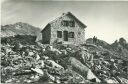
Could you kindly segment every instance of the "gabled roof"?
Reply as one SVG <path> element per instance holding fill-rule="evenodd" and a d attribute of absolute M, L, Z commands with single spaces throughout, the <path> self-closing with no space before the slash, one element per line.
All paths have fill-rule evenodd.
<path fill-rule="evenodd" d="M 46 30 L 46 28 L 50 26 L 50 23 L 48 23 L 41 32 L 44 32 L 42 31 Z"/>
<path fill-rule="evenodd" d="M 67 12 L 67 16 L 68 15 L 72 17 L 84 28 L 88 27 L 76 17 L 70 12 Z"/>
<path fill-rule="evenodd" d="M 64 14 L 54 20 L 48 23 L 42 31 L 50 24 L 54 22 L 60 18 L 62 18 L 64 16 L 68 15 L 73 18 L 76 20 L 74 21 L 76 21 L 84 28 L 88 27 L 83 23 L 76 17 L 70 12 L 66 12 L 68 13 L 62 13 Z"/>

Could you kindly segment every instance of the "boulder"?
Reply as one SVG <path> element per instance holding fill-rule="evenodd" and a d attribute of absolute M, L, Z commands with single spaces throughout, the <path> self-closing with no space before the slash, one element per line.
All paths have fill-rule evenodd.
<path fill-rule="evenodd" d="M 100 81 L 92 72 L 88 67 L 84 65 L 78 60 L 73 57 L 71 57 L 69 58 L 69 62 L 71 65 L 73 70 L 80 74 L 82 76 L 86 79 L 89 79 L 90 80 L 95 78 L 96 80 L 96 82 L 100 82 Z"/>
<path fill-rule="evenodd" d="M 42 69 L 36 68 L 31 68 L 31 70 L 36 72 L 42 75 L 44 75 L 44 73 Z"/>
<path fill-rule="evenodd" d="M 90 69 L 87 74 L 87 79 L 90 80 L 95 79 L 97 83 L 98 82 L 101 82 L 94 74 Z"/>
<path fill-rule="evenodd" d="M 47 60 L 47 61 L 53 68 L 57 68 L 64 69 L 63 67 L 52 60 Z"/>

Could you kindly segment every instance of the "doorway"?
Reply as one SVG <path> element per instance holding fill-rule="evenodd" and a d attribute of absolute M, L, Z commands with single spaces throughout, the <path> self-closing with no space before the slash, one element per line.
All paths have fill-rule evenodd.
<path fill-rule="evenodd" d="M 64 39 L 64 41 L 68 41 L 68 31 L 64 31 L 63 33 Z"/>

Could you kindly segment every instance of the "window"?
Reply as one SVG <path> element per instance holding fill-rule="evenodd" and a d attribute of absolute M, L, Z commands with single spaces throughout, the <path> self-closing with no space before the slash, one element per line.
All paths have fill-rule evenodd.
<path fill-rule="evenodd" d="M 78 35 L 81 35 L 81 32 L 78 32 Z"/>
<path fill-rule="evenodd" d="M 68 21 L 64 20 L 60 23 L 64 26 L 68 26 L 69 25 Z"/>
<path fill-rule="evenodd" d="M 75 21 L 71 21 L 63 20 L 61 23 L 61 25 L 66 26 L 75 27 Z"/>
<path fill-rule="evenodd" d="M 74 32 L 69 32 L 69 38 L 74 38 Z"/>
<path fill-rule="evenodd" d="M 75 27 L 75 21 L 69 21 L 69 26 L 71 27 Z"/>
<path fill-rule="evenodd" d="M 63 31 L 63 33 L 64 41 L 68 41 L 68 31 Z"/>
<path fill-rule="evenodd" d="M 57 31 L 57 36 L 58 38 L 62 38 L 62 31 Z"/>

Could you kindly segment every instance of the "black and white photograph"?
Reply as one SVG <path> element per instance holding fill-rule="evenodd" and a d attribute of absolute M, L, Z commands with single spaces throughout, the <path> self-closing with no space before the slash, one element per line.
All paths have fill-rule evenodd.
<path fill-rule="evenodd" d="M 2 84 L 45 84 L 52 83 L 56 84 L 59 83 L 70 84 L 74 83 L 79 84 L 83 83 L 84 84 L 128 84 L 128 1 L 124 0 L 117 0 L 113 1 L 109 0 L 63 0 L 1 0 L 1 29 L 0 33 L 1 41 L 0 61 L 1 75 L 0 79 Z"/>

